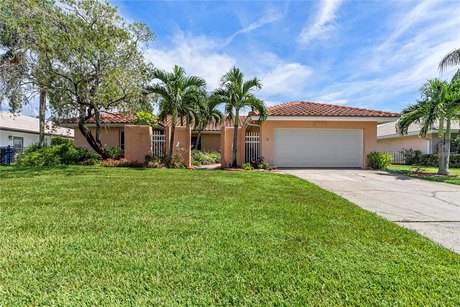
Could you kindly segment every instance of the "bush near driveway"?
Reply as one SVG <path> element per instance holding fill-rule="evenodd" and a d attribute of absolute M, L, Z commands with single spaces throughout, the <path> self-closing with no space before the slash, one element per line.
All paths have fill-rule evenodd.
<path fill-rule="evenodd" d="M 203 172 L 184 170 L 117 168 L 71 166 L 56 168 L 0 168 L 0 306 L 48 305 L 229 305 L 426 305 L 460 306 L 460 256 L 443 248 L 413 231 L 405 229 L 364 210 L 342 198 L 305 181 L 288 175 L 253 172 L 231 172 L 221 171 Z"/>
<path fill-rule="evenodd" d="M 385 169 L 391 164 L 392 156 L 390 153 L 382 152 L 372 152 L 367 155 L 367 159 L 368 165 L 370 168 L 380 170 Z"/>

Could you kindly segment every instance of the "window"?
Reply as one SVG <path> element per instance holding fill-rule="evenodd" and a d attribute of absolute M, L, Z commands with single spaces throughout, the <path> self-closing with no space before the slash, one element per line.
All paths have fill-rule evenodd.
<path fill-rule="evenodd" d="M 124 150 L 125 138 L 124 134 L 124 130 L 120 130 L 119 133 L 119 147 L 123 150 Z"/>
<path fill-rule="evenodd" d="M 13 139 L 13 146 L 16 150 L 18 152 L 22 152 L 24 145 L 24 138 L 22 137 L 18 137 L 14 136 Z"/>

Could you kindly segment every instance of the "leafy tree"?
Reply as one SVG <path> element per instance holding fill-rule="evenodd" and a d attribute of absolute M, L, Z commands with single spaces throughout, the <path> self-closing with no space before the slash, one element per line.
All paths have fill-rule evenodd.
<path fill-rule="evenodd" d="M 452 67 L 460 65 L 460 48 L 453 50 L 446 55 L 441 61 L 439 65 L 439 70 L 442 72 L 450 67 Z M 454 75 L 452 80 L 459 79 L 460 77 L 460 69 L 458 69 L 456 73 Z"/>
<path fill-rule="evenodd" d="M 145 88 L 147 92 L 158 95 L 159 99 L 159 120 L 165 120 L 169 115 L 171 118 L 171 134 L 169 142 L 169 148 L 168 153 L 169 157 L 168 161 L 172 161 L 174 144 L 175 130 L 178 120 L 185 121 L 189 124 L 195 121 L 198 117 L 198 106 L 200 98 L 204 91 L 206 84 L 204 80 L 195 76 L 187 76 L 183 68 L 176 65 L 171 73 L 159 69 L 155 69 L 152 75 L 153 79 L 159 82 Z"/>
<path fill-rule="evenodd" d="M 149 69 L 145 62 L 140 48 L 142 44 L 152 39 L 152 32 L 141 23 L 127 23 L 117 14 L 117 10 L 106 2 L 94 0 L 63 0 L 54 2 L 46 7 L 30 5 L 30 20 L 38 25 L 31 29 L 29 20 L 25 17 L 17 18 L 22 6 L 37 3 L 31 0 L 25 0 L 18 3 L 13 0 L 6 0 L 7 4 L 1 21 L 19 33 L 20 48 L 25 51 L 21 64 L 22 72 L 32 84 L 37 84 L 47 92 L 53 111 L 59 116 L 78 116 L 78 128 L 93 149 L 105 159 L 108 155 L 100 139 L 100 114 L 102 110 L 119 109 L 135 109 L 144 97 L 142 91 L 145 84 L 145 76 Z M 87 121 L 93 117 L 96 121 L 95 136 L 86 125 Z"/>
<path fill-rule="evenodd" d="M 267 116 L 267 110 L 263 101 L 254 96 L 253 91 L 261 89 L 262 86 L 260 80 L 256 78 L 244 81 L 244 76 L 240 69 L 234 67 L 221 77 L 220 88 L 214 91 L 213 98 L 217 102 L 225 104 L 225 112 L 228 118 L 233 119 L 234 123 L 234 131 L 232 153 L 232 167 L 237 167 L 237 147 L 239 120 L 240 112 L 246 108 L 250 108 L 253 111 L 259 112 L 260 120 L 265 120 Z"/>
<path fill-rule="evenodd" d="M 448 171 L 451 133 L 451 122 L 460 120 L 460 80 L 455 80 L 450 83 L 436 79 L 433 79 L 424 84 L 420 89 L 421 97 L 416 104 L 410 105 L 401 111 L 401 117 L 398 123 L 398 129 L 401 134 L 407 134 L 409 127 L 412 123 L 418 123 L 421 125 L 420 136 L 425 137 L 429 130 L 431 130 L 435 124 L 439 124 L 438 134 L 441 141 L 439 145 L 439 165 L 438 174 L 447 175 Z"/>
<path fill-rule="evenodd" d="M 195 124 L 195 130 L 199 131 L 196 139 L 195 148 L 197 148 L 201 137 L 201 133 L 205 127 L 209 124 L 213 123 L 215 124 L 219 124 L 223 121 L 224 117 L 223 113 L 218 109 L 219 102 L 210 98 L 207 93 L 203 93 L 200 97 L 199 104 L 198 118 Z"/>
<path fill-rule="evenodd" d="M 37 26 L 46 23 L 46 20 L 38 19 L 34 12 L 38 10 L 44 11 L 50 9 L 51 1 L 35 2 L 27 2 L 19 7 L 18 4 L 11 3 L 11 1 L 6 0 L 0 6 L 1 11 L 6 13 L 0 19 L 0 45 L 4 52 L 0 57 L 0 85 L 0 101 L 5 99 L 9 100 L 10 110 L 14 112 L 18 112 L 22 105 L 28 103 L 31 98 L 35 97 L 34 92 L 39 91 L 39 147 L 43 147 L 45 143 L 46 105 L 47 96 L 45 89 L 41 88 L 39 80 L 35 80 L 26 74 L 26 63 L 24 60 L 28 52 L 36 52 L 35 45 L 24 45 L 24 40 L 20 40 L 21 36 L 17 31 L 19 30 L 14 25 L 17 21 L 12 24 L 8 18 L 14 13 L 17 19 L 28 22 L 23 24 L 26 29 L 26 33 L 36 33 Z M 28 95 L 24 92 L 26 83 L 30 85 Z"/>

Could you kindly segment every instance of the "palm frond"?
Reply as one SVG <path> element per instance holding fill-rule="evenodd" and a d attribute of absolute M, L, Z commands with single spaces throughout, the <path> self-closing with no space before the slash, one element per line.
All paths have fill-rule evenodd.
<path fill-rule="evenodd" d="M 442 72 L 451 67 L 458 65 L 460 65 L 460 48 L 451 51 L 443 58 L 439 64 L 439 70 Z"/>

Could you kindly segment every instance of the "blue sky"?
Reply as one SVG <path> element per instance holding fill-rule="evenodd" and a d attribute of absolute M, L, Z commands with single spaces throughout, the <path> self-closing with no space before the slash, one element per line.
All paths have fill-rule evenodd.
<path fill-rule="evenodd" d="M 258 94 L 269 106 L 294 100 L 304 100 L 396 111 L 419 98 L 418 89 L 426 79 L 437 77 L 448 79 L 453 74 L 453 69 L 441 75 L 437 69 L 438 62 L 447 52 L 460 47 L 460 1 L 226 1 L 138 1 L 112 0 L 112 4 L 117 5 L 121 14 L 130 21 L 140 21 L 148 25 L 156 35 L 154 42 L 145 49 L 145 56 L 159 68 L 171 70 L 174 64 L 182 65 L 189 74 L 201 76 L 207 81 L 209 90 L 216 88 L 220 76 L 233 65 L 240 67 L 248 78 L 256 76 L 262 80 L 263 88 Z"/>

